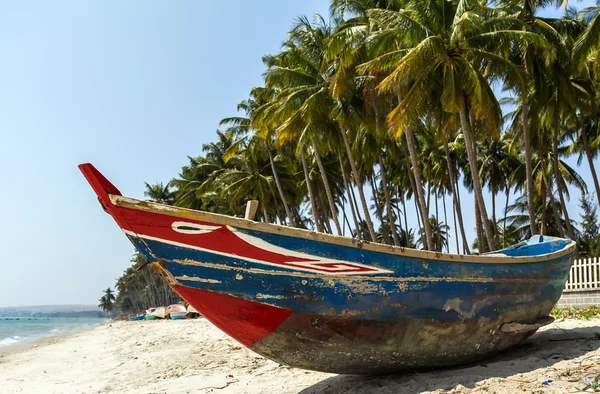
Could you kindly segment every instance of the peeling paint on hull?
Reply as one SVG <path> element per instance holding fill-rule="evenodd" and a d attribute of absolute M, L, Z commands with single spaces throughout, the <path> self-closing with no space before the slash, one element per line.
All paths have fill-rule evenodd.
<path fill-rule="evenodd" d="M 256 223 L 240 219 L 164 206 L 126 198 L 91 165 L 81 165 L 81 169 L 97 194 L 103 206 L 155 270 L 190 304 L 224 332 L 263 356 L 290 366 L 335 373 L 384 373 L 453 365 L 478 360 L 514 345 L 548 322 L 547 316 L 560 297 L 573 259 L 574 243 L 568 240 L 538 237 L 488 256 L 461 256 L 390 247 L 278 226 Z"/>
<path fill-rule="evenodd" d="M 528 330 L 508 333 L 500 328 L 513 318 L 522 319 L 525 311 L 501 318 L 439 322 L 430 319 L 408 318 L 397 321 L 383 321 L 363 320 L 320 314 L 295 312 L 229 296 L 175 285 L 175 290 L 190 302 L 214 324 L 231 336 L 254 351 L 279 363 L 301 368 L 327 372 L 351 374 L 368 374 L 409 371 L 417 369 L 449 366 L 476 361 L 506 349 L 531 335 L 539 328 L 539 324 L 531 324 Z"/>

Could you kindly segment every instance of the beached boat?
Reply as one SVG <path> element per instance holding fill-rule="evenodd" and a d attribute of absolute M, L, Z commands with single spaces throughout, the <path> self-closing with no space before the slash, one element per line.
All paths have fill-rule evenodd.
<path fill-rule="evenodd" d="M 180 304 L 174 304 L 167 307 L 167 313 L 172 320 L 185 319 L 187 311 L 185 306 Z"/>
<path fill-rule="evenodd" d="M 130 319 L 132 321 L 136 321 L 145 320 L 145 315 L 137 315 L 139 316 L 135 316 Z"/>
<path fill-rule="evenodd" d="M 552 320 L 548 315 L 561 295 L 573 258 L 575 243 L 569 240 L 538 236 L 495 253 L 479 256 L 455 255 L 401 248 L 215 214 L 184 209 L 127 198 L 89 163 L 79 166 L 104 207 L 131 241 L 178 294 L 206 318 L 230 336 L 261 355 L 284 364 L 307 369 L 340 373 L 384 373 L 454 365 L 478 360 L 516 344 Z"/>
<path fill-rule="evenodd" d="M 151 313 L 156 317 L 154 318 L 163 319 L 167 317 L 167 308 L 165 307 L 158 307 Z"/>

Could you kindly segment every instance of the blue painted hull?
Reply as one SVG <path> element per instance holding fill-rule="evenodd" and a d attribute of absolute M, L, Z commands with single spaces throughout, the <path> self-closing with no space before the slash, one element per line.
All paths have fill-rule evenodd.
<path fill-rule="evenodd" d="M 93 168 L 82 168 L 106 210 L 159 274 L 195 309 L 229 335 L 261 355 L 285 364 L 313 370 L 342 373 L 383 373 L 453 365 L 481 359 L 511 346 L 534 333 L 540 326 L 549 322 L 548 315 L 560 297 L 569 272 L 575 248 L 572 241 L 548 237 L 536 237 L 526 242 L 486 256 L 463 256 L 426 252 L 358 242 L 354 240 L 144 202 L 126 198 Z"/>

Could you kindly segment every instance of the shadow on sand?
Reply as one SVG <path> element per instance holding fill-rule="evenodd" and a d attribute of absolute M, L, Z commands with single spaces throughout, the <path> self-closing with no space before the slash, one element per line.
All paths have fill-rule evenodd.
<path fill-rule="evenodd" d="M 300 394 L 361 392 L 368 393 L 418 393 L 422 391 L 450 390 L 459 385 L 474 389 L 478 382 L 491 378 L 506 378 L 521 373 L 526 373 L 541 368 L 550 367 L 559 362 L 565 360 L 573 360 L 600 348 L 600 320 L 597 326 L 581 328 L 563 329 L 554 324 L 548 329 L 538 333 L 518 345 L 499 354 L 476 363 L 451 368 L 392 375 L 369 376 L 355 375 L 339 375 L 328 378 L 301 391 Z M 567 361 L 573 369 L 579 366 L 572 361 Z"/>

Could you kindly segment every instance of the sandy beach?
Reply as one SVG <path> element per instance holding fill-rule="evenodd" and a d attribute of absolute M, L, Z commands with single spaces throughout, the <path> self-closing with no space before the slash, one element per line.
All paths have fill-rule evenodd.
<path fill-rule="evenodd" d="M 336 375 L 289 368 L 268 360 L 244 348 L 202 318 L 196 320 L 174 321 L 114 322 L 80 333 L 44 339 L 34 343 L 0 351 L 0 392 L 5 393 L 299 393 L 450 393 L 578 393 L 585 385 L 583 381 L 600 374 L 600 318 L 587 321 L 569 319 L 552 323 L 516 348 L 477 364 L 457 368 L 399 375 L 369 376 Z"/>

